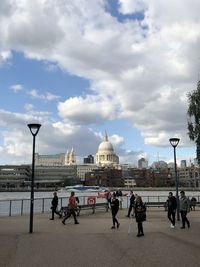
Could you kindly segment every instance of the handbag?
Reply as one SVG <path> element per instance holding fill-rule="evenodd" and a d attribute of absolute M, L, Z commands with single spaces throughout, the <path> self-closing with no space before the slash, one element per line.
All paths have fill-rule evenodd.
<path fill-rule="evenodd" d="M 141 222 L 146 221 L 146 213 L 144 212 L 140 212 L 136 214 L 136 222 Z"/>

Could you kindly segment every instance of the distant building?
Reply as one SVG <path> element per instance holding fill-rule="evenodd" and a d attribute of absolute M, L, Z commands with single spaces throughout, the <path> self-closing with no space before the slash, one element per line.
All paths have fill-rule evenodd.
<path fill-rule="evenodd" d="M 94 164 L 79 164 L 81 165 L 77 165 L 77 177 L 80 178 L 80 179 L 83 183 L 85 180 L 85 175 L 90 172 L 94 170 L 92 169 L 96 169 L 98 167 Z"/>
<path fill-rule="evenodd" d="M 122 177 L 122 171 L 123 170 L 110 167 L 100 167 L 102 168 L 95 169 L 91 172 L 85 174 L 85 184 L 88 185 L 95 185 L 109 187 L 120 187 L 124 186 L 124 181 Z"/>
<path fill-rule="evenodd" d="M 119 158 L 115 153 L 112 144 L 109 142 L 108 137 L 106 132 L 104 139 L 104 141 L 100 143 L 99 147 L 98 148 L 98 152 L 96 154 L 96 164 L 102 166 L 113 166 L 119 164 Z"/>
<path fill-rule="evenodd" d="M 124 180 L 124 186 L 127 188 L 132 188 L 136 186 L 136 182 L 134 178 L 131 176 L 129 177 L 125 177 Z"/>
<path fill-rule="evenodd" d="M 186 160 L 181 160 L 180 164 L 180 168 L 186 168 L 187 166 L 187 164 Z"/>
<path fill-rule="evenodd" d="M 138 160 L 138 168 L 141 169 L 149 167 L 148 166 L 148 161 L 144 158 L 142 158 Z"/>
<path fill-rule="evenodd" d="M 84 158 L 84 164 L 94 164 L 94 157 L 92 155 L 88 155 L 88 157 Z"/>
<path fill-rule="evenodd" d="M 168 164 L 164 161 L 157 161 L 155 162 L 150 166 L 154 169 L 164 169 L 168 168 Z"/>
<path fill-rule="evenodd" d="M 72 148 L 70 152 L 68 150 L 66 153 L 62 153 L 53 155 L 41 155 L 37 153 L 35 153 L 35 165 L 38 166 L 59 166 L 72 165 L 76 163 L 76 159 L 74 149 Z"/>
<path fill-rule="evenodd" d="M 65 153 L 63 153 L 52 155 L 40 155 L 37 153 L 35 153 L 35 165 L 38 166 L 63 166 L 65 163 Z"/>

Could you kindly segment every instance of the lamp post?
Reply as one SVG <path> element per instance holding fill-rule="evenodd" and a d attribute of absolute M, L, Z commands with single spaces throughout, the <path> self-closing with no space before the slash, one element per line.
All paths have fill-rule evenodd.
<path fill-rule="evenodd" d="M 35 138 L 38 133 L 41 126 L 41 124 L 28 124 L 27 126 L 29 127 L 30 131 L 33 136 L 33 144 L 32 161 L 32 171 L 31 186 L 31 190 L 30 207 L 30 220 L 29 229 L 29 233 L 32 233 L 33 231 L 33 218 L 34 200 L 34 177 L 35 159 Z"/>
<path fill-rule="evenodd" d="M 169 141 L 170 143 L 174 149 L 174 166 L 175 174 L 176 188 L 176 192 L 177 208 L 177 219 L 178 221 L 180 220 L 179 207 L 180 209 L 179 204 L 179 200 L 178 189 L 179 185 L 177 171 L 176 156 L 176 148 L 180 140 L 179 138 L 170 138 Z"/>

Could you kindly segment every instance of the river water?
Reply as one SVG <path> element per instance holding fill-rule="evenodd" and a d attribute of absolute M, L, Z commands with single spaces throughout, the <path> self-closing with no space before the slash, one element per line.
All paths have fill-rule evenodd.
<path fill-rule="evenodd" d="M 0 200 L 4 200 L 23 199 L 30 199 L 30 192 L 0 192 Z M 148 196 L 152 197 L 153 196 L 167 197 L 169 192 L 170 191 L 159 191 L 155 190 L 149 191 L 150 190 L 143 191 L 135 189 L 134 193 L 146 198 Z M 35 192 L 34 195 L 35 198 L 52 198 L 53 194 L 54 191 L 50 192 Z M 98 193 L 96 192 L 75 192 L 75 195 L 78 196 L 97 196 Z M 200 191 L 185 191 L 187 196 L 191 197 L 194 196 L 200 196 Z M 69 197 L 70 193 L 69 191 L 66 191 L 62 190 L 64 191 L 57 192 L 59 198 L 60 197 Z M 174 191 L 172 190 L 173 193 L 176 194 L 175 189 Z"/>

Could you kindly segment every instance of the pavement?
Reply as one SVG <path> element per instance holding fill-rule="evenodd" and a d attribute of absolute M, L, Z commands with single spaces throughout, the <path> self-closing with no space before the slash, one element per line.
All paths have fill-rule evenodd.
<path fill-rule="evenodd" d="M 200 267 L 200 210 L 192 211 L 187 215 L 192 225 L 190 229 L 180 229 L 181 223 L 177 222 L 175 229 L 170 228 L 166 212 L 161 208 L 149 208 L 147 211 L 147 221 L 143 223 L 145 236 L 136 238 L 137 230 L 135 219 L 125 217 L 128 209 L 120 210 L 118 214 L 120 225 L 119 229 L 111 229 L 112 223 L 110 212 L 99 211 L 94 214 L 81 214 L 78 218 L 80 224 L 75 225 L 72 218 L 66 221 L 66 225 L 61 224 L 61 219 L 56 218 L 54 221 L 49 220 L 51 214 L 46 214 L 34 215 L 33 233 L 29 234 L 29 216 L 5 217 L 0 217 L 0 267 L 81 267 L 163 267 L 167 266 L 186 267 Z"/>

